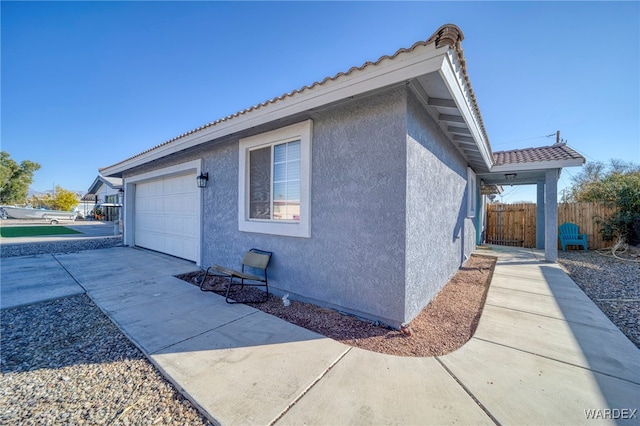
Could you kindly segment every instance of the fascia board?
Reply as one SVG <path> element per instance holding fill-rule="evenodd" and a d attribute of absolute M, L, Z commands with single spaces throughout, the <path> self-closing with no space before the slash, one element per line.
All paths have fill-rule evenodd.
<path fill-rule="evenodd" d="M 89 188 L 87 192 L 87 193 L 92 194 L 96 194 L 99 187 L 102 183 L 103 181 L 101 177 L 102 176 L 97 176 Z"/>
<path fill-rule="evenodd" d="M 448 47 L 436 48 L 432 45 L 418 47 L 393 59 L 385 59 L 376 65 L 371 65 L 362 70 L 341 76 L 335 80 L 331 80 L 312 88 L 307 89 L 292 96 L 247 112 L 155 149 L 117 165 L 101 168 L 101 173 L 106 176 L 114 175 L 132 168 L 180 151 L 245 130 L 351 97 L 363 94 L 373 90 L 415 78 L 419 76 L 440 70 L 446 60 Z"/>
<path fill-rule="evenodd" d="M 107 179 L 100 175 L 98 175 L 95 179 L 94 181 L 89 188 L 88 193 L 93 194 L 98 192 L 101 186 L 105 185 L 112 189 L 120 188 L 122 186 L 114 184 Z"/>
<path fill-rule="evenodd" d="M 490 173 L 502 173 L 509 172 L 528 171 L 539 170 L 558 169 L 568 167 L 574 167 L 581 166 L 584 162 L 580 159 L 573 159 L 571 160 L 565 160 L 549 161 L 525 163 L 513 164 L 508 164 L 495 166 L 490 169 Z"/>
<path fill-rule="evenodd" d="M 489 151 L 488 145 L 484 138 L 483 133 L 471 106 L 468 101 L 468 97 L 465 92 L 462 80 L 455 71 L 452 56 L 448 54 L 440 71 L 440 74 L 453 98 L 464 120 L 471 132 L 471 134 L 475 141 L 483 161 L 489 170 L 493 164 L 493 159 Z"/>

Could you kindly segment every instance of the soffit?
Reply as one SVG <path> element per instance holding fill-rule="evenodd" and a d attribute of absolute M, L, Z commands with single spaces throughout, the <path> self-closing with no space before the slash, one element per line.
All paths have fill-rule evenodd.
<path fill-rule="evenodd" d="M 514 185 L 524 185 L 535 184 L 545 181 L 546 170 L 542 169 L 537 170 L 529 170 L 510 173 L 497 172 L 483 173 L 476 174 L 482 185 L 497 185 L 501 186 Z M 504 175 L 516 175 L 512 177 Z"/>
<path fill-rule="evenodd" d="M 477 172 L 486 172 L 490 170 L 492 159 L 490 146 L 483 126 L 478 126 L 478 122 L 474 119 L 478 115 L 464 114 L 465 108 L 459 105 L 460 100 L 455 97 L 450 90 L 448 83 L 439 72 L 418 77 L 410 86 L 418 97 L 429 114 L 439 125 L 450 141 L 465 158 L 470 166 Z"/>

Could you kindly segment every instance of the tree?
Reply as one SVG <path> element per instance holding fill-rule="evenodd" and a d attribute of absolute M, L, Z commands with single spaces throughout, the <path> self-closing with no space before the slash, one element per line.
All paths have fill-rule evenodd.
<path fill-rule="evenodd" d="M 602 186 L 603 181 L 610 176 L 618 174 L 625 175 L 629 173 L 640 172 L 640 164 L 636 164 L 617 159 L 611 159 L 608 165 L 599 161 L 586 163 L 578 174 L 572 177 L 572 185 L 567 195 L 563 197 L 563 201 L 570 202 L 586 202 L 593 201 L 604 202 L 613 201 L 611 193 L 607 193 Z"/>
<path fill-rule="evenodd" d="M 604 238 L 610 240 L 618 237 L 632 244 L 638 244 L 640 241 L 640 171 L 635 172 L 621 173 L 615 173 L 610 175 L 603 179 L 600 185 L 592 187 L 586 195 L 593 198 L 601 198 L 616 207 L 616 213 L 600 222 L 603 226 L 602 231 Z"/>
<path fill-rule="evenodd" d="M 573 186 L 571 190 L 571 199 L 578 202 L 600 202 L 610 204 L 616 208 L 616 212 L 608 218 L 597 220 L 602 226 L 603 237 L 608 241 L 618 237 L 636 245 L 640 237 L 640 165 L 619 160 L 611 160 L 610 165 L 606 166 L 602 162 L 588 163 L 579 175 L 573 178 Z"/>
<path fill-rule="evenodd" d="M 0 204 L 17 204 L 26 202 L 29 187 L 33 180 L 33 174 L 41 168 L 39 164 L 28 160 L 24 160 L 19 164 L 11 158 L 9 153 L 3 150 L 0 154 Z"/>
<path fill-rule="evenodd" d="M 77 194 L 71 191 L 64 189 L 60 186 L 56 186 L 55 191 L 52 202 L 52 208 L 56 210 L 69 211 L 78 205 L 78 198 Z"/>
<path fill-rule="evenodd" d="M 42 208 L 51 209 L 53 205 L 53 200 L 49 192 L 44 194 L 37 194 L 39 195 L 33 194 L 28 200 L 29 204 L 35 208 Z"/>

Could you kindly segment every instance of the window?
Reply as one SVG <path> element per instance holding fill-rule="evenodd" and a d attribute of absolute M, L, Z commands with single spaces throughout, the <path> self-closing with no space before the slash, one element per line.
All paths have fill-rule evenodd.
<path fill-rule="evenodd" d="M 310 193 L 311 135 L 311 120 L 240 140 L 239 167 L 240 172 L 239 187 L 239 230 L 243 231 L 302 237 L 310 237 Z"/>
<path fill-rule="evenodd" d="M 476 179 L 476 175 L 474 171 L 470 168 L 467 169 L 467 218 L 474 218 L 476 215 L 477 190 Z"/>
<path fill-rule="evenodd" d="M 288 142 L 250 150 L 249 154 L 250 160 L 249 171 L 249 219 L 282 220 L 300 220 L 300 152 L 301 144 L 300 140 Z"/>

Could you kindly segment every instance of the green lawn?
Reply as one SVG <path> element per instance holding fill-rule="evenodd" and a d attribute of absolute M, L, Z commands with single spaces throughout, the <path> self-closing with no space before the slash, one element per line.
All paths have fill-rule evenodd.
<path fill-rule="evenodd" d="M 49 235 L 75 234 L 82 233 L 68 228 L 62 226 L 9 226 L 11 227 L 2 226 L 0 229 L 0 236 L 5 238 L 18 237 L 42 236 Z"/>

